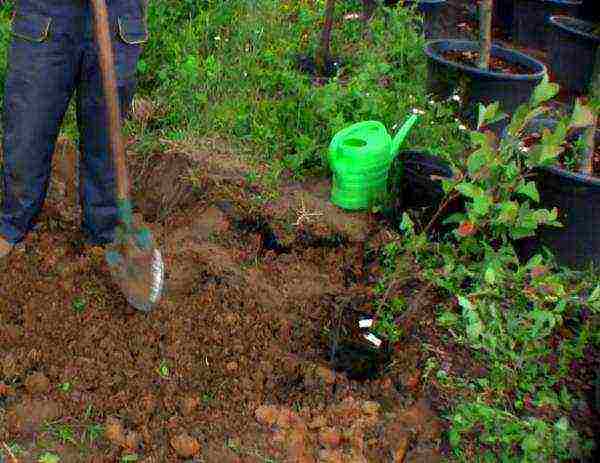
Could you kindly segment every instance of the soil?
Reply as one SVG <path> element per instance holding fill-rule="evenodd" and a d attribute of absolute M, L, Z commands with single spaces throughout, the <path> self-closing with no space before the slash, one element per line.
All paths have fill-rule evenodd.
<path fill-rule="evenodd" d="M 381 272 L 378 251 L 394 235 L 371 216 L 342 213 L 328 203 L 329 183 L 325 180 L 285 185 L 273 200 L 256 200 L 269 192 L 244 181 L 250 168 L 226 153 L 210 150 L 156 154 L 143 166 L 131 155 L 131 172 L 160 171 L 163 176 L 135 183 L 136 212 L 147 220 L 165 255 L 167 293 L 158 307 L 147 315 L 129 308 L 108 273 L 101 248 L 86 248 L 77 227 L 78 208 L 69 217 L 65 212 L 74 175 L 57 170 L 46 205 L 34 231 L 1 266 L 0 307 L 0 442 L 19 443 L 22 450 L 18 462 L 36 462 L 42 449 L 55 451 L 65 461 L 118 461 L 123 455 L 135 453 L 145 462 L 182 461 L 193 457 L 203 461 L 258 462 L 270 457 L 276 461 L 438 461 L 438 443 L 445 425 L 435 411 L 440 404 L 420 388 L 421 342 L 416 320 L 406 320 L 407 336 L 399 346 L 368 347 L 352 327 L 358 314 L 373 314 L 373 291 Z M 87 445 L 60 442 L 55 432 L 60 425 L 68 425 Z M 82 434 L 91 424 L 104 424 L 104 435 L 91 443 Z M 392 296 L 421 287 L 417 279 L 394 290 Z M 433 310 L 434 294 L 429 294 L 424 310 Z M 364 369 L 365 357 L 376 363 Z"/>
<path fill-rule="evenodd" d="M 531 69 L 518 63 L 513 63 L 496 56 L 490 56 L 490 71 L 500 73 L 515 75 L 523 75 L 532 74 Z M 472 67 L 478 68 L 479 52 L 470 52 L 448 51 L 442 54 L 444 58 L 452 62 L 458 63 Z"/>

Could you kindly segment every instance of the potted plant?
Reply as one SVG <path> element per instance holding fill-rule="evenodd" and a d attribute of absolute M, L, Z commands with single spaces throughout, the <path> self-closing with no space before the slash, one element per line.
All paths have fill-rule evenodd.
<path fill-rule="evenodd" d="M 425 52 L 428 58 L 428 90 L 439 98 L 449 98 L 457 88 L 461 91 L 464 115 L 473 122 L 476 117 L 474 110 L 478 103 L 490 104 L 497 101 L 505 112 L 512 112 L 521 104 L 527 101 L 535 88 L 546 74 L 546 68 L 544 64 L 533 58 L 517 51 L 493 45 L 491 38 L 491 12 L 494 3 L 490 0 L 481 0 L 480 5 L 480 42 L 463 40 L 442 40 L 428 41 L 425 47 Z M 498 124 L 496 129 L 498 133 L 502 128 L 502 124 Z"/>
<path fill-rule="evenodd" d="M 549 21 L 552 29 L 551 38 L 551 45 L 549 55 L 549 66 L 555 81 L 565 88 L 572 92 L 584 93 L 591 82 L 596 53 L 600 45 L 600 28 L 598 24 L 564 16 L 552 16 Z"/>
<path fill-rule="evenodd" d="M 549 45 L 549 30 L 548 21 L 551 16 L 559 16 L 557 15 L 576 17 L 581 5 L 581 0 L 514 0 L 514 26 L 513 36 L 518 44 L 523 46 L 544 49 Z"/>
<path fill-rule="evenodd" d="M 536 174 L 541 204 L 558 206 L 559 218 L 564 225 L 562 230 L 542 228 L 536 239 L 524 240 L 523 249 L 527 256 L 543 247 L 549 248 L 561 263 L 580 270 L 591 264 L 600 265 L 600 194 L 600 133 L 598 129 L 598 103 L 600 99 L 600 51 L 598 51 L 592 90 L 593 112 L 577 103 L 570 122 L 547 119 L 537 120 L 528 127 L 525 132 L 530 139 L 547 139 L 567 133 L 566 128 L 569 124 L 575 130 L 566 136 L 566 142 L 562 144 L 559 164 L 539 169 Z"/>

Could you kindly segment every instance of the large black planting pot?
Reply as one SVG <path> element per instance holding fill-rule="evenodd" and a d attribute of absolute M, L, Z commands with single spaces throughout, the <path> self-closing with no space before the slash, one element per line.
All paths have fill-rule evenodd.
<path fill-rule="evenodd" d="M 581 4 L 581 0 L 514 0 L 514 26 L 513 36 L 518 44 L 523 46 L 544 49 L 548 48 L 550 31 L 548 21 L 551 16 L 577 16 Z"/>
<path fill-rule="evenodd" d="M 399 224 L 403 212 L 411 210 L 422 225 L 426 226 L 439 208 L 445 196 L 442 186 L 441 178 L 451 178 L 453 174 L 450 165 L 440 158 L 423 151 L 408 150 L 400 152 L 391 165 L 388 181 L 388 187 L 394 202 L 390 211 L 391 218 L 395 223 Z M 451 230 L 452 226 L 442 226 L 441 221 L 450 214 L 464 210 L 464 205 L 461 199 L 448 206 L 440 219 L 432 229 L 431 233 L 443 234 Z"/>
<path fill-rule="evenodd" d="M 417 4 L 417 8 L 423 17 L 423 31 L 426 39 L 443 38 L 446 34 L 444 26 L 444 22 L 442 18 L 448 0 L 404 0 L 403 5 L 407 7 L 413 7 L 416 2 Z M 385 0 L 385 4 L 388 6 L 393 6 L 401 2 L 398 0 Z"/>
<path fill-rule="evenodd" d="M 574 173 L 558 167 L 539 168 L 535 174 L 535 178 L 540 196 L 540 207 L 548 209 L 557 208 L 559 212 L 559 219 L 564 226 L 563 228 L 547 227 L 541 228 L 535 238 L 528 238 L 520 242 L 520 253 L 523 258 L 529 258 L 544 247 L 552 251 L 559 263 L 575 269 L 584 269 L 592 263 L 596 266 L 600 265 L 600 179 L 581 174 Z M 552 120 L 539 120 L 526 131 L 530 133 L 546 127 L 552 129 L 556 126 L 556 122 Z M 596 135 L 597 142 L 600 142 L 600 134 Z"/>
<path fill-rule="evenodd" d="M 493 15 L 494 25 L 498 26 L 504 29 L 508 34 L 512 34 L 513 23 L 514 19 L 514 0 L 495 0 L 493 4 Z"/>
<path fill-rule="evenodd" d="M 580 13 L 579 17 L 584 20 L 589 21 L 600 21 L 600 0 L 583 0 L 583 3 L 580 9 Z"/>
<path fill-rule="evenodd" d="M 532 71 L 527 74 L 511 74 L 487 71 L 457 63 L 449 61 L 444 58 L 443 54 L 450 51 L 463 52 L 479 52 L 479 42 L 459 40 L 438 40 L 427 42 L 425 52 L 428 58 L 428 91 L 437 97 L 443 99 L 448 99 L 459 85 L 465 85 L 465 98 L 462 102 L 464 117 L 475 123 L 478 103 L 490 104 L 499 101 L 503 111 L 511 113 L 521 105 L 529 100 L 534 89 L 541 81 L 546 72 L 544 64 L 520 52 L 496 46 L 492 46 L 491 54 L 510 63 L 521 65 Z M 505 120 L 492 129 L 498 134 L 509 121 Z"/>
<path fill-rule="evenodd" d="M 554 80 L 563 87 L 571 91 L 583 93 L 587 91 L 592 78 L 596 53 L 597 49 L 600 44 L 600 36 L 593 34 L 594 24 L 589 22 L 563 16 L 552 16 L 549 21 L 552 27 L 549 67 Z"/>

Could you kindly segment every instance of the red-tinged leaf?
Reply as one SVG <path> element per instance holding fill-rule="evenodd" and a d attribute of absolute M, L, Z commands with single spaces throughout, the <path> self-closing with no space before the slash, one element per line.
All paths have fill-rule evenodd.
<path fill-rule="evenodd" d="M 474 224 L 469 221 L 465 221 L 460 224 L 460 225 L 457 231 L 460 236 L 463 237 L 473 236 L 476 232 L 476 228 Z"/>

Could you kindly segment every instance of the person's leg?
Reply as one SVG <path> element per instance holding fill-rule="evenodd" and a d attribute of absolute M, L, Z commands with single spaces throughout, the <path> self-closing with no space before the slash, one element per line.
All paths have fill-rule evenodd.
<path fill-rule="evenodd" d="M 0 217 L 0 238 L 11 245 L 21 241 L 29 230 L 43 204 L 47 190 L 51 166 L 51 159 L 59 129 L 74 88 L 78 62 L 76 49 L 72 36 L 65 28 L 71 27 L 56 13 L 56 17 L 43 9 L 43 5 L 34 0 L 20 1 L 12 27 L 13 37 L 8 56 L 8 70 L 5 86 L 3 118 L 4 129 L 3 138 L 4 159 L 2 172 L 4 192 Z"/>
<path fill-rule="evenodd" d="M 77 115 L 81 138 L 81 190 L 83 213 L 82 228 L 90 244 L 105 244 L 113 241 L 117 218 L 115 176 L 108 136 L 106 107 L 96 46 L 88 32 L 88 39 L 86 43 L 81 77 L 77 91 Z M 135 73 L 141 49 L 141 44 L 147 40 L 146 19 L 140 6 L 145 0 L 117 0 L 109 4 L 109 18 L 112 30 L 117 32 L 113 37 L 113 46 L 121 110 L 123 119 L 129 111 L 135 88 Z"/>

